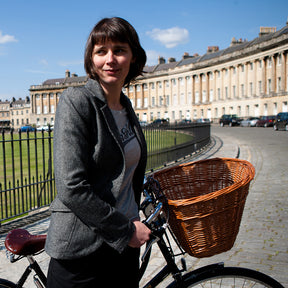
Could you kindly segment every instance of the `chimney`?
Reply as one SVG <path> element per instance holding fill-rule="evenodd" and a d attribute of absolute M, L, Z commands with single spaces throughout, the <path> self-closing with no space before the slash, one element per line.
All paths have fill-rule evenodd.
<path fill-rule="evenodd" d="M 166 62 L 165 58 L 160 56 L 158 58 L 158 64 L 165 64 Z"/>
<path fill-rule="evenodd" d="M 65 72 L 65 78 L 69 78 L 70 76 L 70 72 L 71 71 L 67 70 Z"/>
<path fill-rule="evenodd" d="M 208 46 L 207 51 L 207 53 L 213 53 L 219 51 L 219 46 Z"/>
<path fill-rule="evenodd" d="M 183 60 L 188 58 L 192 58 L 191 57 L 188 52 L 184 52 L 183 56 L 182 57 Z"/>
<path fill-rule="evenodd" d="M 170 57 L 169 59 L 168 57 L 168 63 L 176 62 L 176 59 L 174 57 Z"/>
<path fill-rule="evenodd" d="M 260 27 L 260 30 L 259 37 L 261 37 L 265 35 L 269 35 L 268 34 L 276 32 L 276 27 Z"/>

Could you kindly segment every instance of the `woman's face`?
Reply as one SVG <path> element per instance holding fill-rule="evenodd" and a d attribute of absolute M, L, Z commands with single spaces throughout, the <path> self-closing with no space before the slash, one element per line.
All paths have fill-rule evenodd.
<path fill-rule="evenodd" d="M 133 61 L 133 55 L 130 47 L 128 43 L 107 41 L 102 44 L 96 44 L 93 49 L 92 58 L 95 70 L 99 78 L 100 83 L 104 88 L 108 89 L 116 85 L 116 86 L 120 85 L 122 88 L 130 69 L 130 65 Z"/>

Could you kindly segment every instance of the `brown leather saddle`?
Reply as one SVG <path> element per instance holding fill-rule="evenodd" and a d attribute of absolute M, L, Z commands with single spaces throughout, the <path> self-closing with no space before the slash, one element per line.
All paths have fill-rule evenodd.
<path fill-rule="evenodd" d="M 7 250 L 14 254 L 23 256 L 32 255 L 33 255 L 40 251 L 44 249 L 46 239 L 46 235 L 31 235 L 27 230 L 23 229 L 17 229 L 10 231 L 7 235 L 5 241 L 5 246 Z"/>

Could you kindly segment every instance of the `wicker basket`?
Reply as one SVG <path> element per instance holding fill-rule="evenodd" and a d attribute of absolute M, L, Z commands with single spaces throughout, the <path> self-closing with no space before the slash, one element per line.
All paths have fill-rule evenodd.
<path fill-rule="evenodd" d="M 233 246 L 237 236 L 250 182 L 254 178 L 255 170 L 251 163 L 244 160 L 225 158 L 216 158 L 193 162 L 176 166 L 154 173 L 154 178 L 158 180 L 164 193 L 168 199 L 169 209 L 169 223 L 182 248 L 190 255 L 198 258 L 207 257 L 230 250 Z"/>

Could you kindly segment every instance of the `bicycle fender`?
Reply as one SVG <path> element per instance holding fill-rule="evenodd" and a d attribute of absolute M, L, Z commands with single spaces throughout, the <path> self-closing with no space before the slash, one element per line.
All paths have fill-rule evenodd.
<path fill-rule="evenodd" d="M 193 279 L 204 273 L 208 273 L 206 272 L 209 271 L 209 273 L 213 274 L 213 270 L 214 271 L 225 268 L 224 267 L 224 263 L 222 262 L 221 262 L 205 266 L 192 271 L 187 273 L 183 275 L 182 276 L 183 283 L 188 280 Z M 173 281 L 172 283 L 167 286 L 167 288 L 170 288 L 179 287 L 179 286 L 176 281 Z M 182 286 L 185 287 L 185 285 Z"/>

